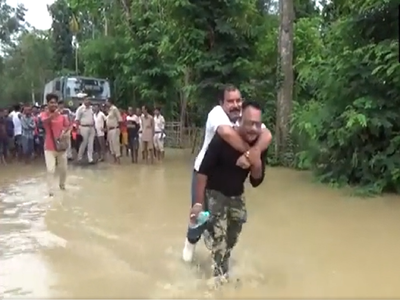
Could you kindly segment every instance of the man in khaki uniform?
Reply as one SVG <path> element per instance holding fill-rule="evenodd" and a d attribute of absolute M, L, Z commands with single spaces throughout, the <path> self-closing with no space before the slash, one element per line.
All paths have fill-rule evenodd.
<path fill-rule="evenodd" d="M 114 162 L 119 164 L 120 162 L 121 151 L 120 144 L 120 131 L 119 127 L 121 122 L 122 122 L 122 118 L 120 113 L 118 109 L 113 103 L 111 99 L 108 99 L 106 103 L 108 110 L 108 114 L 106 120 L 107 134 L 107 138 L 109 145 L 110 151 L 114 158 Z"/>
<path fill-rule="evenodd" d="M 78 155 L 78 161 L 82 161 L 83 155 L 87 147 L 87 151 L 88 161 L 91 165 L 93 162 L 93 152 L 95 136 L 94 117 L 94 113 L 91 106 L 90 99 L 86 97 L 84 100 L 82 105 L 78 108 L 76 112 L 76 116 L 75 120 L 78 127 L 79 132 L 82 137 L 82 142 L 79 148 Z"/>

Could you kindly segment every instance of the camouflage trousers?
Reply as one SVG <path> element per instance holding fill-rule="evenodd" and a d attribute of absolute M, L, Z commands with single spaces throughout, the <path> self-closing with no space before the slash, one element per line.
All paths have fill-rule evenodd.
<path fill-rule="evenodd" d="M 228 273 L 229 269 L 229 259 L 233 248 L 237 242 L 242 229 L 242 226 L 246 217 L 246 208 L 244 195 L 232 197 L 228 197 L 217 191 L 213 190 L 208 190 L 206 193 L 206 197 L 208 209 L 211 215 L 208 224 L 207 228 L 212 237 L 212 257 L 214 261 L 214 277 Z"/>

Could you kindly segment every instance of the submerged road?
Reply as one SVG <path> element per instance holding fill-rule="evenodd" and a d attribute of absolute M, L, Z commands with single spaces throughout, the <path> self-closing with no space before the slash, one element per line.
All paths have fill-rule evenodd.
<path fill-rule="evenodd" d="M 230 283 L 217 291 L 211 291 L 206 287 L 211 265 L 209 254 L 201 241 L 198 247 L 196 260 L 191 267 L 180 260 L 187 224 L 192 158 L 178 151 L 170 151 L 164 163 L 152 166 L 127 164 L 119 166 L 104 164 L 89 168 L 71 168 L 67 184 L 67 191 L 57 193 L 53 199 L 47 198 L 44 177 L 44 166 L 7 166 L 7 172 L 0 171 L 0 297 L 138 298 L 181 298 L 322 297 L 370 298 L 375 297 L 400 297 L 400 217 L 400 196 L 387 196 L 365 200 L 352 197 L 346 192 L 313 183 L 308 173 L 276 168 L 268 168 L 265 183 L 257 189 L 247 188 L 248 222 L 233 253 L 232 273 L 241 281 L 240 287 Z"/>

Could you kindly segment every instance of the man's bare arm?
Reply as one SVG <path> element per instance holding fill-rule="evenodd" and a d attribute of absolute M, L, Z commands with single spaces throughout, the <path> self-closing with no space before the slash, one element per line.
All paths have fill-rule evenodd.
<path fill-rule="evenodd" d="M 239 135 L 235 129 L 230 125 L 221 125 L 217 127 L 217 132 L 222 138 L 224 140 L 227 142 L 238 151 L 243 152 L 243 153 L 249 150 L 250 149 L 249 145 L 245 142 L 243 140 Z"/>
<path fill-rule="evenodd" d="M 249 180 L 252 186 L 255 187 L 259 186 L 263 181 L 265 176 L 265 168 L 267 151 L 262 152 L 262 153 L 260 158 L 256 160 L 256 162 L 251 165 L 250 172 L 250 176 Z"/>
<path fill-rule="evenodd" d="M 227 142 L 233 147 L 237 150 L 244 153 L 250 149 L 249 145 L 240 137 L 238 133 L 232 126 L 228 125 L 220 125 L 217 130 L 218 134 Z M 257 148 L 261 152 L 266 150 L 270 144 L 272 140 L 272 135 L 268 128 L 264 128 L 256 144 L 251 148 Z"/>
<path fill-rule="evenodd" d="M 267 128 L 263 128 L 262 132 L 258 140 L 254 146 L 251 148 L 255 147 L 259 149 L 260 151 L 261 152 L 266 151 L 269 146 L 272 140 L 272 135 L 269 129 Z"/>

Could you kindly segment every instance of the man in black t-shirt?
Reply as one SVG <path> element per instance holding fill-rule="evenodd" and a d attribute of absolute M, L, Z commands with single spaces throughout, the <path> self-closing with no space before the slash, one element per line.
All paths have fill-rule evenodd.
<path fill-rule="evenodd" d="M 208 222 L 208 230 L 212 237 L 212 254 L 214 262 L 214 279 L 218 279 L 217 283 L 228 276 L 230 254 L 239 237 L 246 214 L 246 207 L 244 199 L 244 184 L 248 176 L 252 187 L 258 187 L 264 179 L 266 151 L 250 154 L 248 151 L 245 155 L 248 159 L 248 168 L 243 168 L 237 165 L 237 161 L 244 153 L 238 151 L 216 134 L 210 144 L 197 174 L 196 190 L 195 195 L 196 202 L 191 211 L 191 219 L 194 223 L 198 215 L 205 207 L 210 213 L 210 218 Z M 240 136 L 252 147 L 256 142 L 261 133 L 262 126 L 261 117 L 262 113 L 259 104 L 252 102 L 244 102 L 242 108 L 242 116 L 237 129 Z"/>

